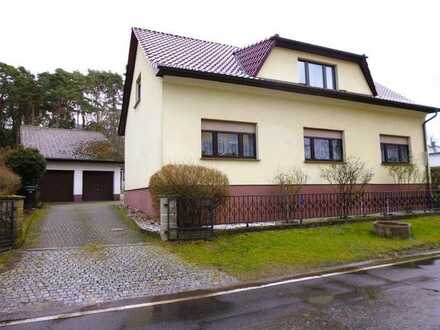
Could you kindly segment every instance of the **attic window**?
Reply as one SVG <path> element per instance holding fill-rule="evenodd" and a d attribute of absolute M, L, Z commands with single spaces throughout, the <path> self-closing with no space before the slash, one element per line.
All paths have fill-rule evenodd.
<path fill-rule="evenodd" d="M 136 81 L 136 90 L 135 104 L 134 108 L 135 107 L 140 103 L 141 97 L 141 75 L 140 73 Z"/>
<path fill-rule="evenodd" d="M 314 87 L 324 88 L 331 89 L 336 89 L 335 72 L 335 68 L 333 65 L 321 64 L 313 62 L 303 60 L 299 60 L 299 82 L 306 85 Z"/>

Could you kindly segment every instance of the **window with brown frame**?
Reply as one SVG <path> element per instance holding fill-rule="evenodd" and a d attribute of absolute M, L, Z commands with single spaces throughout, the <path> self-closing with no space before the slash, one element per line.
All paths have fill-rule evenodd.
<path fill-rule="evenodd" d="M 338 131 L 304 128 L 304 152 L 306 161 L 343 161 L 343 153 L 342 132 Z"/>
<path fill-rule="evenodd" d="M 227 122 L 211 120 L 202 120 L 201 144 L 202 148 L 202 157 L 207 158 L 211 157 L 218 158 L 235 158 L 256 159 L 256 145 L 255 124 L 234 122 Z"/>
<path fill-rule="evenodd" d="M 409 147 L 408 138 L 406 137 L 393 136 L 381 135 L 380 138 L 381 153 L 382 163 L 386 164 L 403 163 L 408 163 L 410 159 Z"/>
<path fill-rule="evenodd" d="M 336 80 L 335 67 L 334 65 L 324 64 L 314 62 L 305 60 L 298 60 L 299 70 L 299 82 L 308 86 L 324 88 L 329 89 L 336 89 Z"/>

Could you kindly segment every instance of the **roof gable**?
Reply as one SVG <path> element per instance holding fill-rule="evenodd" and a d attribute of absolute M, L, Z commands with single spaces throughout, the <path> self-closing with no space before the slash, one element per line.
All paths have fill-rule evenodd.
<path fill-rule="evenodd" d="M 275 42 L 272 37 L 271 38 L 261 41 L 257 43 L 241 49 L 236 51 L 234 54 L 237 60 L 240 64 L 242 68 L 248 75 L 252 76 L 256 76 L 261 68 L 264 62 L 275 45 Z"/>

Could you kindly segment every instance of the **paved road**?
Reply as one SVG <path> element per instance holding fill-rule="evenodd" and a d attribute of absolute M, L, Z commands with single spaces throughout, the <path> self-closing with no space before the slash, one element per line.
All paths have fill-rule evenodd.
<path fill-rule="evenodd" d="M 235 283 L 235 279 L 216 271 L 203 269 L 187 264 L 171 253 L 154 244 L 145 244 L 143 234 L 124 219 L 120 219 L 111 203 L 82 203 L 80 204 L 60 204 L 52 206 L 46 218 L 32 226 L 27 248 L 16 252 L 8 267 L 0 269 L 0 320 L 13 319 L 72 311 L 88 306 L 126 299 L 212 288 Z"/>
<path fill-rule="evenodd" d="M 114 312 L 109 312 L 81 317 L 12 326 L 9 329 L 154 329 L 400 329 L 440 329 L 440 260 L 432 260 L 338 276 L 260 289 L 199 300 Z"/>

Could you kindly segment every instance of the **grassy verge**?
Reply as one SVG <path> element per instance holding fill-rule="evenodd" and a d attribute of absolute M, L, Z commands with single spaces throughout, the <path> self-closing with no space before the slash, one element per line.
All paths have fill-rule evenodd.
<path fill-rule="evenodd" d="M 22 229 L 21 236 L 16 240 L 15 247 L 18 248 L 22 246 L 27 240 L 31 241 L 36 234 L 36 229 L 34 228 L 31 232 L 30 229 L 31 227 L 37 227 L 40 220 L 47 214 L 48 209 L 46 206 L 42 208 L 36 209 L 29 213 L 25 212 L 22 225 Z"/>
<path fill-rule="evenodd" d="M 367 222 L 337 225 L 333 226 L 298 229 L 275 230 L 237 234 L 220 234 L 212 241 L 182 242 L 164 244 L 168 249 L 190 262 L 197 265 L 216 268 L 244 280 L 250 280 L 292 274 L 328 266 L 351 262 L 396 255 L 404 250 L 440 247 L 440 216 L 428 216 L 408 220 L 412 225 L 413 237 L 408 240 L 379 238 L 372 233 L 372 222 Z"/>

